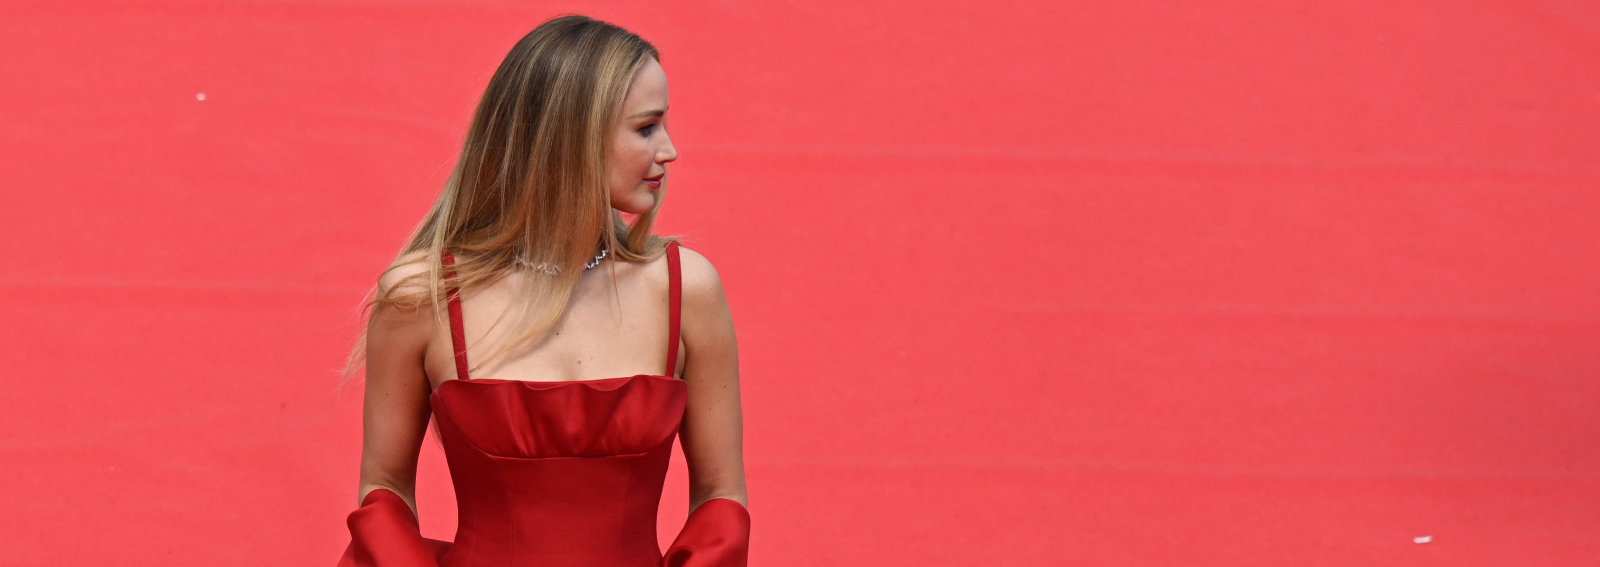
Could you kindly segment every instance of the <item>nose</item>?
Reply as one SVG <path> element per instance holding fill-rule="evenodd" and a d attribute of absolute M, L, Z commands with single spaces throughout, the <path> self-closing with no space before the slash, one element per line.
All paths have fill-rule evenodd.
<path fill-rule="evenodd" d="M 657 162 L 663 164 L 677 160 L 678 154 L 669 136 L 668 137 L 663 130 L 664 145 L 657 153 Z"/>

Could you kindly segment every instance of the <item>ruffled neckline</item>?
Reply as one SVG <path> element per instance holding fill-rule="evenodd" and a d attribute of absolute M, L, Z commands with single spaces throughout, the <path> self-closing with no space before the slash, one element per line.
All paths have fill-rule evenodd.
<path fill-rule="evenodd" d="M 649 452 L 672 440 L 683 417 L 687 398 L 686 382 L 666 375 L 639 374 L 631 376 L 571 381 L 540 381 L 505 379 L 452 379 L 440 385 L 430 397 L 430 404 L 448 445 L 457 440 L 483 454 L 503 458 L 530 459 L 557 457 L 584 457 L 629 455 Z"/>
<path fill-rule="evenodd" d="M 430 396 L 438 396 L 449 384 L 459 382 L 491 385 L 506 384 L 519 384 L 530 389 L 539 390 L 544 390 L 577 385 L 585 386 L 593 389 L 607 391 L 616 390 L 632 380 L 643 378 L 654 378 L 682 384 L 682 380 L 672 376 L 645 374 L 582 380 L 545 381 L 483 378 L 459 379 L 448 380 L 438 386 Z"/>

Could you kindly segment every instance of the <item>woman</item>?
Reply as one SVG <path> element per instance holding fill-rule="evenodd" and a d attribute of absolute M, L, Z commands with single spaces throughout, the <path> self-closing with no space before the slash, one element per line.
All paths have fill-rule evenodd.
<path fill-rule="evenodd" d="M 348 518 L 352 541 L 338 565 L 745 566 L 750 524 L 743 470 L 737 351 L 733 324 L 717 273 L 705 257 L 649 232 L 662 200 L 666 166 L 678 156 L 663 126 L 668 104 L 665 76 L 655 47 L 617 26 L 580 16 L 565 16 L 542 24 L 517 43 L 495 73 L 476 111 L 455 169 L 432 209 L 378 283 L 365 336 L 352 356 L 350 368 L 367 367 L 358 508 Z M 418 452 L 431 414 L 449 465 L 459 507 L 459 527 L 453 544 L 420 536 L 413 493 Z M 680 439 L 688 463 L 691 512 L 680 534 L 663 555 L 657 543 L 655 522 L 674 435 Z"/>

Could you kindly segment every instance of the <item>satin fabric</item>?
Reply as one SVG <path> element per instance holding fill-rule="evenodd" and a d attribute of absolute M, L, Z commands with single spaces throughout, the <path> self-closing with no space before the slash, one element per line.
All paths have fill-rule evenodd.
<path fill-rule="evenodd" d="M 687 385 L 670 375 L 642 375 L 570 382 L 467 379 L 458 297 L 450 293 L 452 333 L 460 379 L 446 381 L 429 397 L 457 495 L 459 523 L 454 542 L 424 538 L 410 509 L 400 497 L 387 489 L 373 489 L 347 520 L 352 539 L 337 567 L 477 567 L 481 566 L 596 567 L 740 567 L 747 565 L 750 519 L 747 509 L 732 499 L 714 498 L 695 508 L 672 544 L 663 553 L 656 540 L 656 518 L 672 447 L 686 408 Z M 671 321 L 668 370 L 675 368 L 681 286 L 676 242 L 668 245 Z"/>

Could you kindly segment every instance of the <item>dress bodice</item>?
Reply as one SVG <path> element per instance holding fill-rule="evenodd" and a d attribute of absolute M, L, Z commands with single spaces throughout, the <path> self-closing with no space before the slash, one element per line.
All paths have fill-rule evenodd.
<path fill-rule="evenodd" d="M 687 404 L 687 384 L 670 374 L 676 367 L 681 286 L 676 244 L 668 243 L 670 328 L 667 373 L 577 381 L 535 381 L 472 379 L 468 376 L 459 297 L 454 289 L 449 291 L 451 330 L 458 379 L 444 381 L 429 398 L 446 456 L 458 504 L 458 529 L 453 543 L 423 538 L 408 505 L 390 490 L 374 489 L 348 520 L 353 539 L 339 567 L 483 566 L 726 567 L 746 565 L 749 534 L 749 512 L 736 501 L 720 497 L 697 506 L 672 546 L 663 554 L 656 540 L 656 518 L 673 444 Z M 453 261 L 446 250 L 444 265 Z"/>

